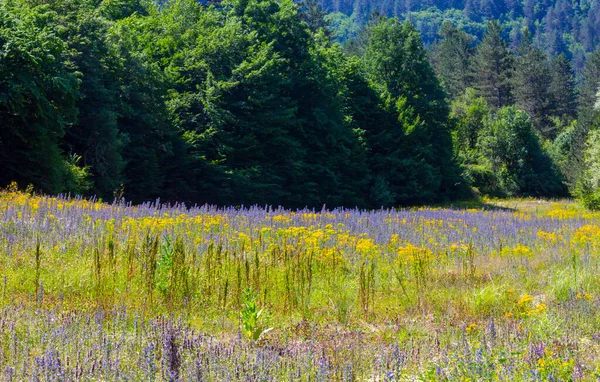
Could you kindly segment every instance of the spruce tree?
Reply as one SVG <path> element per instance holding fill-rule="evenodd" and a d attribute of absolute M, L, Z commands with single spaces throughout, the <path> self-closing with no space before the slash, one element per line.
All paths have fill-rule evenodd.
<path fill-rule="evenodd" d="M 323 9 L 320 3 L 316 0 L 301 0 L 298 4 L 298 8 L 301 20 L 305 22 L 308 26 L 311 31 L 316 32 L 319 30 L 323 30 L 329 38 L 331 35 L 331 31 L 329 27 L 328 23 L 325 18 L 327 14 Z"/>
<path fill-rule="evenodd" d="M 559 118 L 564 126 L 576 117 L 577 104 L 575 90 L 575 82 L 572 67 L 566 55 L 562 54 L 552 59 L 550 67 L 551 80 L 549 90 L 551 98 L 551 108 L 549 114 Z"/>
<path fill-rule="evenodd" d="M 473 42 L 473 38 L 463 31 L 458 29 L 451 22 L 447 21 L 442 24 L 439 35 L 442 39 L 435 44 L 432 49 L 432 64 L 440 77 L 445 89 L 451 98 L 455 98 L 464 92 L 465 89 L 472 86 L 473 76 L 471 65 L 474 52 Z"/>
<path fill-rule="evenodd" d="M 508 48 L 508 44 L 502 37 L 502 28 L 500 24 L 496 19 L 488 22 L 487 27 L 487 31 L 481 43 L 478 45 L 475 58 L 474 69 L 476 80 L 476 87 L 491 107 L 499 108 L 511 104 L 512 100 L 511 78 L 513 69 L 513 56 Z"/>
<path fill-rule="evenodd" d="M 538 48 L 534 46 L 529 30 L 525 28 L 522 33 L 521 41 L 517 49 L 517 56 L 515 60 L 515 68 L 513 78 L 513 91 L 515 104 L 518 108 L 527 112 L 532 119 L 533 126 L 546 138 L 552 139 L 556 134 L 554 127 L 548 120 L 548 114 L 550 107 L 550 99 L 549 86 L 551 79 L 546 55 Z"/>
<path fill-rule="evenodd" d="M 598 83 L 600 78 L 600 47 L 589 56 L 586 62 L 582 75 L 583 82 L 579 90 L 578 104 L 580 112 L 580 115 L 585 114 L 589 111 L 592 110 L 597 100 Z"/>

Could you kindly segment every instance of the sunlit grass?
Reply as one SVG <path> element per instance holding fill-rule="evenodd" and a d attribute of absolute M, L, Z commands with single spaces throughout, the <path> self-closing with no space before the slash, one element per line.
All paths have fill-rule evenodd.
<path fill-rule="evenodd" d="M 60 372 L 73 378 L 132 379 L 190 379 L 201 369 L 206 380 L 243 379 L 247 375 L 274 375 L 278 379 L 318 379 L 351 380 L 357 378 L 447 380 L 466 378 L 473 380 L 594 379 L 600 372 L 599 296 L 600 214 L 587 212 L 569 201 L 546 202 L 534 200 L 486 201 L 445 208 L 425 208 L 368 212 L 352 210 L 304 211 L 144 205 L 104 204 L 91 201 L 33 196 L 15 191 L 0 193 L 0 236 L 1 342 L 0 373 L 16 380 L 27 379 L 36 373 L 48 380 L 59 371 L 47 367 L 49 357 L 60 360 Z M 80 354 L 105 363 L 92 369 Z M 105 346 L 134 352 L 119 356 Z"/>

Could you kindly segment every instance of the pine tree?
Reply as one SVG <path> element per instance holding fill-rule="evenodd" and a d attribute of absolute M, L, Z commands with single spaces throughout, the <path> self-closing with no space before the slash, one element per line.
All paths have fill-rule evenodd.
<path fill-rule="evenodd" d="M 512 99 L 511 79 L 513 68 L 513 57 L 508 48 L 507 42 L 501 37 L 502 27 L 498 21 L 492 19 L 487 26 L 487 31 L 481 43 L 478 45 L 475 58 L 474 69 L 476 77 L 476 86 L 490 106 L 500 108 L 511 103 Z"/>
<path fill-rule="evenodd" d="M 316 0 L 302 0 L 298 3 L 299 13 L 302 21 L 306 23 L 311 31 L 315 32 L 319 30 L 323 30 L 329 38 L 331 36 L 331 31 L 327 22 L 324 18 L 327 14 L 323 9 L 320 3 Z"/>
<path fill-rule="evenodd" d="M 443 23 L 440 29 L 439 34 L 442 39 L 433 46 L 432 51 L 432 64 L 440 77 L 445 89 L 451 98 L 455 98 L 464 92 L 465 89 L 472 86 L 473 76 L 471 65 L 474 52 L 473 42 L 473 38 L 463 31 L 456 28 L 451 22 L 448 21 Z"/>
<path fill-rule="evenodd" d="M 551 108 L 549 112 L 550 115 L 558 117 L 561 121 L 563 125 L 566 125 L 576 117 L 576 113 L 577 107 L 575 89 L 575 81 L 571 65 L 565 54 L 562 54 L 552 59 L 550 69 L 551 79 L 549 91 L 551 98 Z"/>
<path fill-rule="evenodd" d="M 585 67 L 582 74 L 583 81 L 579 91 L 578 102 L 580 113 L 585 113 L 593 108 L 596 102 L 596 97 L 598 89 L 598 84 L 600 77 L 600 47 L 590 55 L 585 64 Z"/>
<path fill-rule="evenodd" d="M 513 78 L 513 92 L 516 106 L 525 111 L 531 116 L 534 127 L 546 138 L 552 139 L 555 135 L 554 126 L 549 123 L 548 114 L 550 106 L 550 99 L 549 86 L 551 79 L 547 62 L 547 58 L 543 51 L 533 45 L 532 36 L 526 27 L 522 33 L 522 37 L 521 42 L 517 48 L 517 56 L 515 60 L 515 68 Z"/>

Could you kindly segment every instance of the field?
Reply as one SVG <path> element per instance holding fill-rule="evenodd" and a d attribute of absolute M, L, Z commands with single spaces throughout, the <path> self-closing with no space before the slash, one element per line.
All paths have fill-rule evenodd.
<path fill-rule="evenodd" d="M 281 209 L 162 206 L 158 203 L 135 206 L 61 198 L 40 197 L 14 191 L 0 192 L 0 376 L 2 380 L 153 380 L 262 381 L 273 380 L 334 381 L 369 380 L 596 380 L 600 375 L 600 277 L 600 214 L 585 212 L 574 203 L 513 200 L 446 207 L 365 212 L 356 210 L 290 211 Z"/>

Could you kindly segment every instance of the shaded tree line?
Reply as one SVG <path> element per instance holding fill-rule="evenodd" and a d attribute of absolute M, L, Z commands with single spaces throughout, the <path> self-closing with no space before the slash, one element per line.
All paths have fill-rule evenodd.
<path fill-rule="evenodd" d="M 418 32 L 411 24 L 385 18 L 370 26 L 361 56 L 347 56 L 338 44 L 331 43 L 321 14 L 286 0 L 238 0 L 209 5 L 190 0 L 177 0 L 158 3 L 133 0 L 1 0 L 0 9 L 0 184 L 5 185 L 13 180 L 48 193 L 70 192 L 109 198 L 122 195 L 135 202 L 156 198 L 223 205 L 264 204 L 292 206 L 345 206 L 374 207 L 439 201 L 454 198 L 465 192 L 452 147 L 452 123 L 446 95 L 434 73 Z"/>
<path fill-rule="evenodd" d="M 441 26 L 436 42 L 426 51 L 419 30 L 412 23 L 376 15 L 343 45 L 336 43 L 326 15 L 315 0 L 295 4 L 290 0 L 236 0 L 212 3 L 183 0 L 156 2 L 140 0 L 0 0 L 0 187 L 14 181 L 50 193 L 70 192 L 109 199 L 122 196 L 134 202 L 155 199 L 224 205 L 341 206 L 371 208 L 439 202 L 476 195 L 519 196 L 560 196 L 592 188 L 582 181 L 591 165 L 588 147 L 597 118 L 595 109 L 600 53 L 592 53 L 582 73 L 584 80 L 576 86 L 572 61 L 565 54 L 549 58 L 526 27 L 520 30 L 517 46 L 506 40 L 501 23 L 490 21 L 480 42 L 448 21 Z"/>

